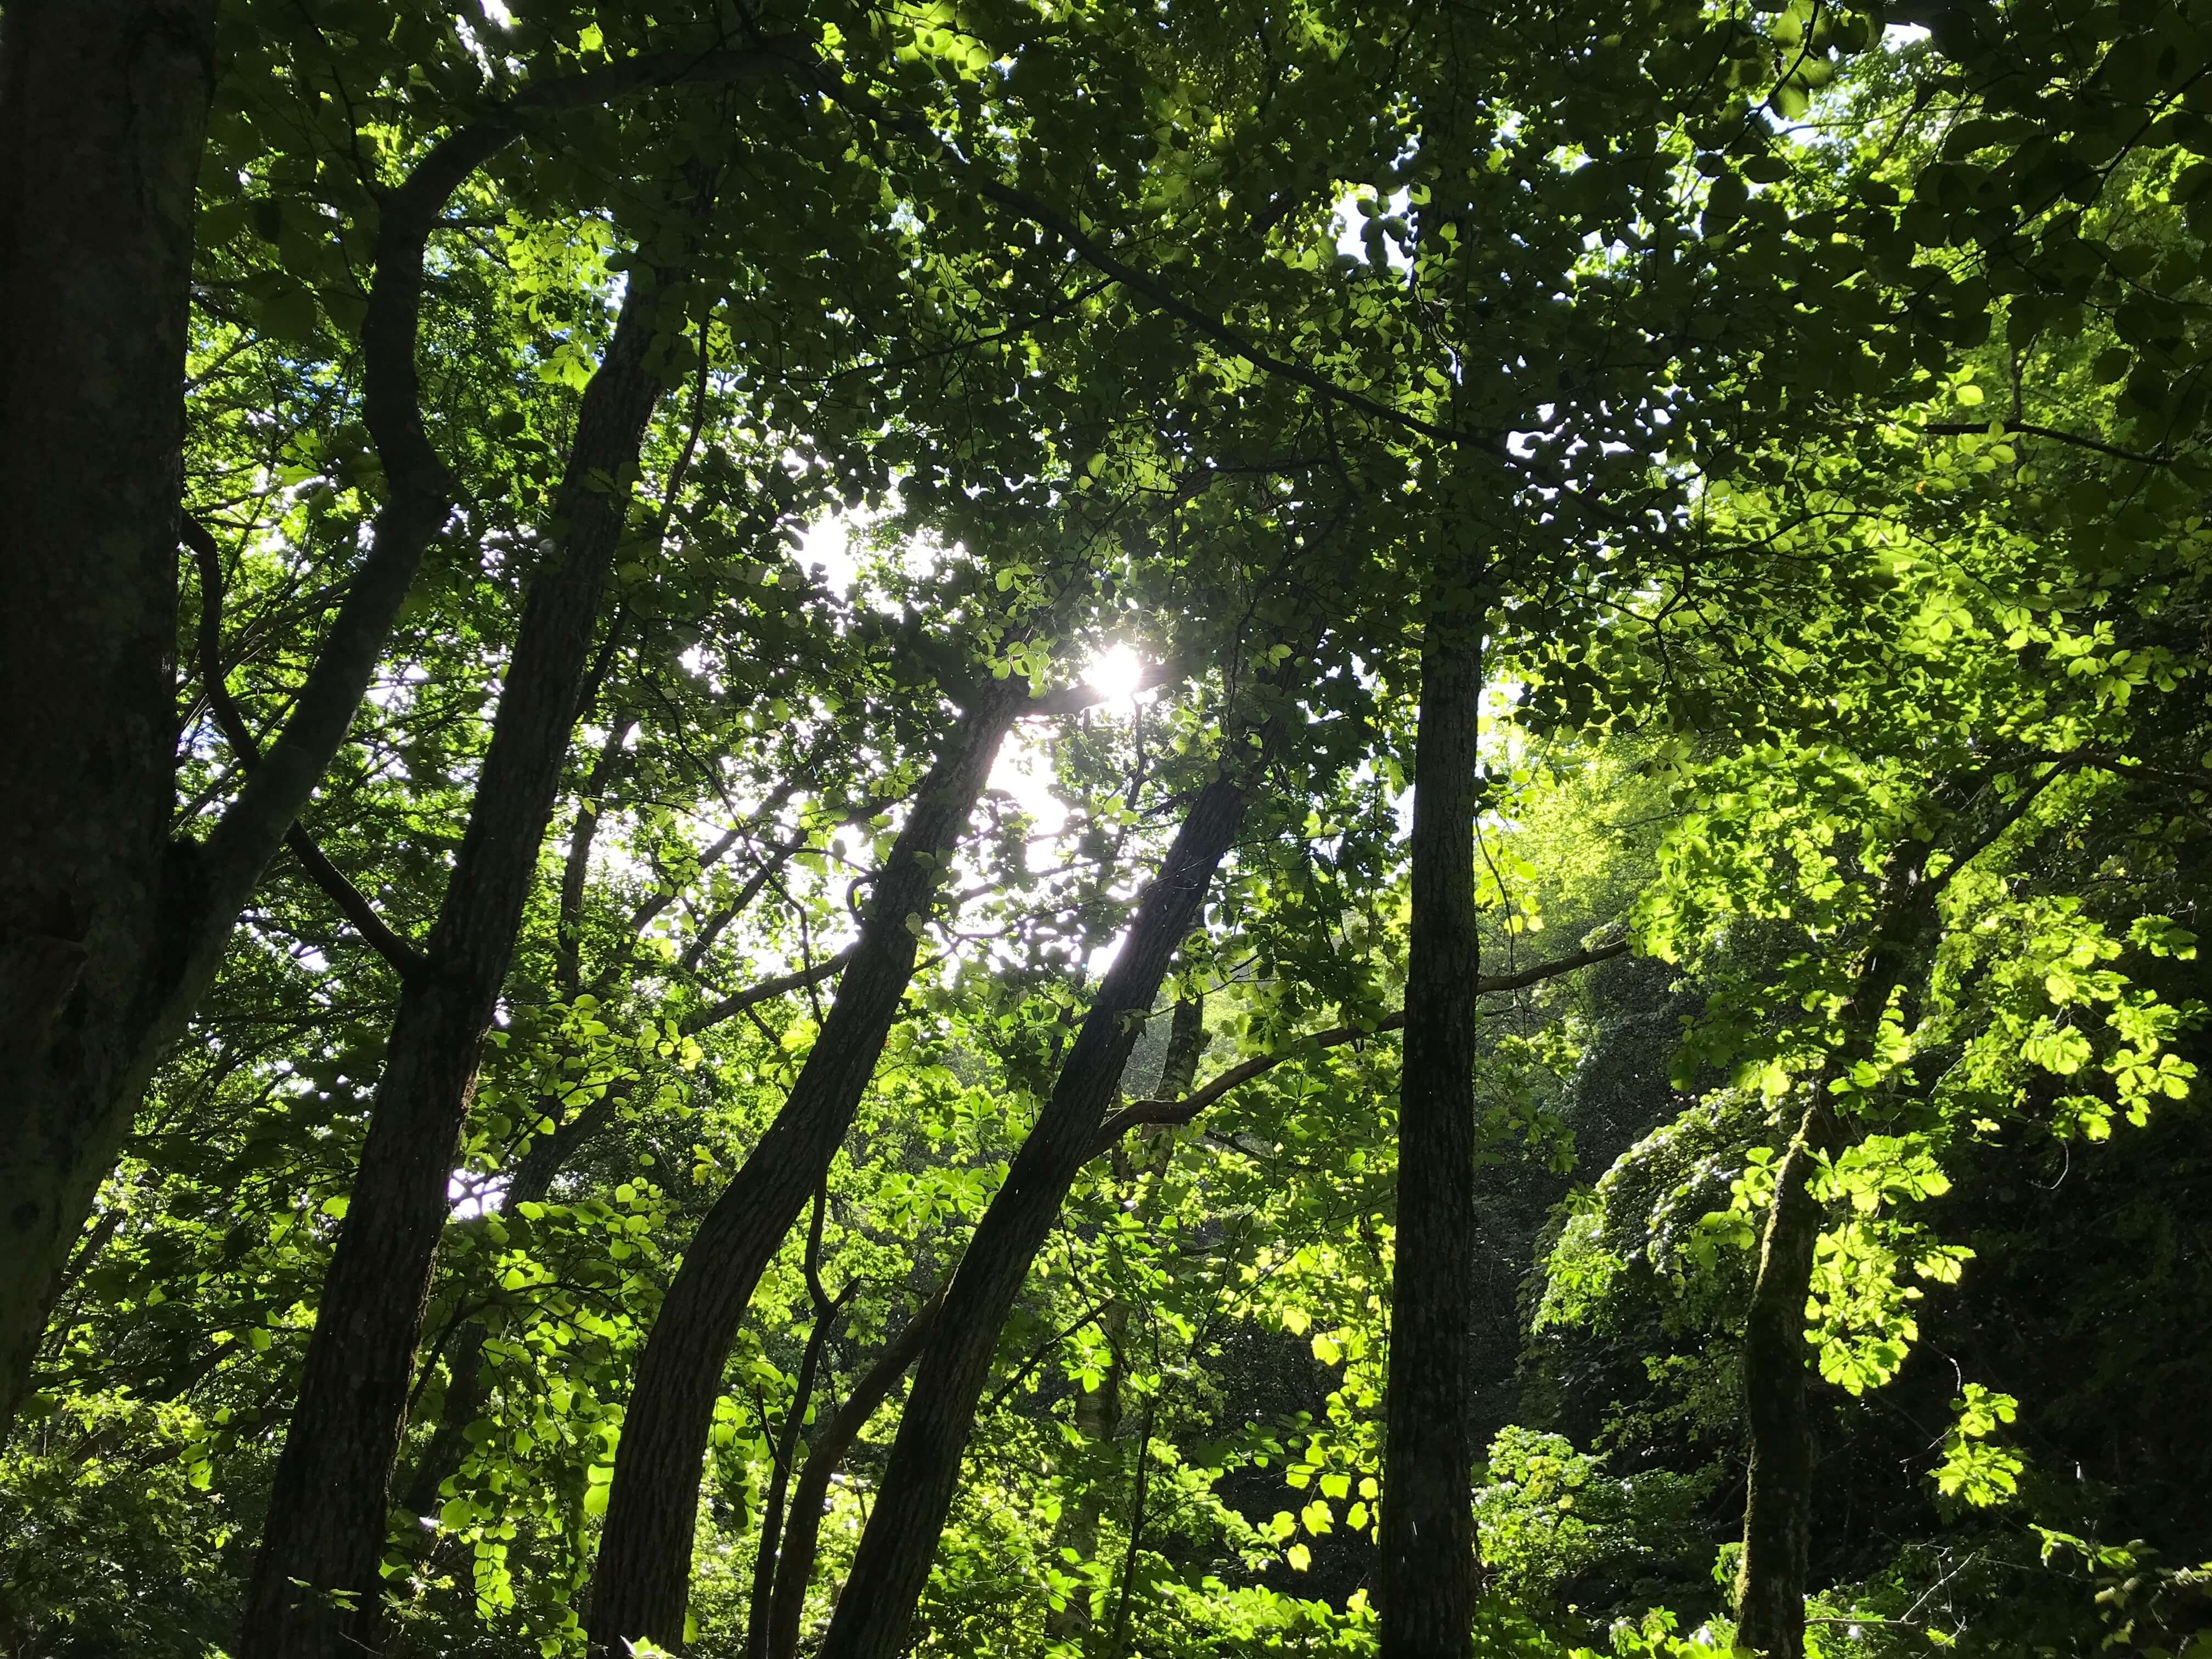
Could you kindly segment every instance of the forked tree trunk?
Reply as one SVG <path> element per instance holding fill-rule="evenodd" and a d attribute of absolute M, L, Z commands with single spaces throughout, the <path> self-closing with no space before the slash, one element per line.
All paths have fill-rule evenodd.
<path fill-rule="evenodd" d="M 201 842 L 166 838 L 173 802 L 173 690 L 184 353 L 193 190 L 210 74 L 210 7 L 157 0 L 25 0 L 0 22 L 0 518 L 27 549 L 67 548 L 69 556 L 0 559 L 0 694 L 24 715 L 25 741 L 10 748 L 0 785 L 12 807 L 0 832 L 0 1090 L 15 1109 L 0 1123 L 0 1222 L 14 1271 L 0 1276 L 0 1413 L 15 1409 L 69 1250 L 115 1157 L 154 1065 L 214 978 L 238 914 L 344 738 L 423 553 L 448 516 L 454 489 L 422 426 L 416 362 L 425 244 L 445 202 L 477 167 L 520 135 L 510 112 L 459 130 L 434 147 L 379 204 L 373 283 L 362 330 L 364 414 L 387 481 L 387 501 L 285 726 L 235 799 Z M 81 474 L 89 455 L 104 467 L 96 484 Z M 560 88 L 526 96 L 561 107 Z"/>
<path fill-rule="evenodd" d="M 771 1638 L 773 1598 L 785 1534 L 787 1504 L 805 1419 L 824 1347 L 831 1328 L 842 1309 L 842 1300 L 819 1304 L 794 1384 L 793 1396 L 774 1452 L 774 1468 L 757 1528 L 753 1578 L 748 1603 L 744 1649 L 746 1659 L 766 1659 Z M 818 1224 L 813 1243 L 818 1246 Z"/>
<path fill-rule="evenodd" d="M 448 1216 L 447 1186 L 474 1083 L 481 1043 L 506 976 L 565 763 L 608 574 L 624 526 L 631 490 L 605 483 L 634 477 L 644 430 L 664 385 L 669 359 L 660 283 L 643 276 L 633 283 L 603 361 L 586 392 L 555 515 L 556 542 L 532 577 L 471 815 L 421 971 L 405 984 L 372 1110 L 369 1131 L 302 1370 L 300 1396 L 278 1467 L 240 1638 L 244 1659 L 340 1659 L 368 1646 L 378 1618 L 388 1489 L 435 1251 Z"/>
<path fill-rule="evenodd" d="M 12 727 L 0 769 L 0 1431 L 21 1401 L 61 1273 L 118 1148 L 149 1062 L 138 1040 L 183 871 L 170 860 L 183 398 L 195 188 L 212 77 L 213 0 L 11 0 L 0 21 L 0 697 Z"/>
<path fill-rule="evenodd" d="M 374 280 L 362 327 L 363 407 L 389 494 L 285 726 L 237 798 L 201 842 L 170 842 L 183 380 L 195 189 L 213 66 L 211 0 L 12 0 L 0 21 L 0 525 L 12 539 L 0 562 L 0 695 L 24 727 L 0 768 L 0 1425 L 19 1405 L 61 1273 L 157 1060 L 214 979 L 238 915 L 344 738 L 424 551 L 449 515 L 454 487 L 423 429 L 416 358 L 425 243 L 447 199 L 474 170 L 521 136 L 523 120 L 678 83 L 727 84 L 789 70 L 788 41 L 738 52 L 651 53 L 596 71 L 542 80 L 440 142 L 378 204 Z"/>
<path fill-rule="evenodd" d="M 837 994 L 783 1109 L 698 1229 L 665 1298 L 642 1354 L 621 1437 L 593 1583 L 587 1635 L 592 1653 L 621 1656 L 641 1637 L 672 1650 L 682 1644 L 702 1468 L 728 1350 L 753 1291 L 804 1204 L 820 1184 L 852 1121 L 912 978 L 921 925 L 1026 690 L 1018 678 L 988 684 L 952 732 L 920 789 L 875 887 L 860 942 L 845 963 Z"/>
<path fill-rule="evenodd" d="M 1200 791 L 1152 884 L 1069 1053 L 1052 1094 L 970 1239 L 919 1371 L 872 1512 L 822 1650 L 823 1659 L 896 1659 L 927 1577 L 958 1477 L 961 1461 L 1005 1319 L 1081 1167 L 1098 1149 L 1100 1132 L 1137 1034 L 1136 1018 L 1150 1009 L 1176 951 L 1200 919 L 1206 889 L 1243 823 L 1248 797 L 1242 780 L 1225 775 Z"/>
<path fill-rule="evenodd" d="M 1458 1659 L 1471 1650 L 1476 1566 L 1468 1408 L 1470 1385 L 1468 1316 L 1474 1236 L 1474 1075 L 1480 957 L 1474 878 L 1479 714 L 1483 689 L 1479 617 L 1440 583 L 1431 589 L 1426 616 L 1410 846 L 1410 936 L 1399 1118 L 1396 1223 L 1380 1522 L 1379 1607 L 1382 1659 Z"/>

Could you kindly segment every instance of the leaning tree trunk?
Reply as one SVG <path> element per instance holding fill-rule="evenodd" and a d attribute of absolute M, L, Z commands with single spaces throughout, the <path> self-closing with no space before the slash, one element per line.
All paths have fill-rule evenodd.
<path fill-rule="evenodd" d="M 799 1640 L 801 1619 L 818 1546 L 820 1523 L 828 1509 L 831 1481 L 854 1443 L 922 1349 L 939 1314 L 949 1284 L 941 1284 L 907 1324 L 887 1345 L 860 1377 L 810 1449 L 794 1487 L 777 1565 L 769 1624 L 768 1659 L 793 1659 Z"/>
<path fill-rule="evenodd" d="M 928 1575 L 1001 1326 L 1082 1165 L 1097 1152 L 1101 1129 L 1137 1034 L 1135 1019 L 1151 1007 L 1175 952 L 1199 920 L 1206 886 L 1235 840 L 1248 801 L 1244 784 L 1224 775 L 1202 789 L 1137 910 L 1133 923 L 1089 1012 L 1048 1102 L 977 1227 L 954 1279 L 938 1329 L 921 1362 L 877 1500 L 822 1650 L 823 1659 L 895 1659 Z"/>
<path fill-rule="evenodd" d="M 325 1281 L 246 1606 L 240 1651 L 248 1659 L 337 1659 L 359 1652 L 378 1618 L 390 1474 L 404 1422 L 412 1362 L 438 1243 L 448 1217 L 447 1186 L 486 1030 L 505 979 L 562 776 L 609 570 L 623 528 L 631 492 L 604 483 L 634 477 L 642 434 L 664 385 L 668 361 L 661 285 L 642 279 L 633 283 L 604 359 L 586 392 L 555 516 L 567 532 L 532 578 L 471 812 L 421 970 L 404 985 L 339 1243 Z"/>
<path fill-rule="evenodd" d="M 1380 1524 L 1380 1651 L 1384 1659 L 1452 1659 L 1470 1652 L 1476 1568 L 1468 1413 L 1470 1384 L 1468 1310 L 1474 1231 L 1474 1066 L 1480 951 L 1474 881 L 1479 714 L 1483 689 L 1479 617 L 1468 615 L 1441 583 L 1431 592 L 1425 623 L 1410 849 L 1411 923 L 1400 1104 L 1395 1240 Z"/>
<path fill-rule="evenodd" d="M 213 0 L 11 0 L 0 26 L 0 696 L 12 725 L 0 781 L 0 1427 L 20 1402 L 63 1269 L 118 1148 L 143 1074 L 135 1035 L 162 940 L 173 795 L 176 570 L 195 186 L 212 77 Z"/>
<path fill-rule="evenodd" d="M 921 786 L 875 887 L 860 942 L 845 963 L 837 994 L 784 1107 L 695 1234 L 662 1304 L 641 1357 L 617 1452 L 597 1564 L 587 1632 L 593 1654 L 623 1655 L 640 1638 L 673 1650 L 683 1641 L 701 1472 L 728 1350 L 752 1293 L 807 1198 L 819 1187 L 858 1108 L 913 975 L 921 922 L 935 902 L 941 878 L 1027 689 L 1017 678 L 988 684 L 956 728 Z"/>
<path fill-rule="evenodd" d="M 1834 1099 L 1838 1084 L 1874 1055 L 1881 1018 L 1917 961 L 1940 882 L 1922 879 L 1929 848 L 1915 842 L 1897 854 L 1873 938 L 1840 1018 L 1838 1040 L 1813 1084 L 1802 1118 L 1780 1165 L 1748 1309 L 1743 1349 L 1744 1400 L 1750 1447 L 1742 1553 L 1735 1586 L 1739 1645 L 1773 1659 L 1802 1659 L 1814 1490 L 1805 1314 L 1824 1212 L 1812 1185 L 1821 1162 L 1842 1151 L 1848 1142 L 1848 1121 Z"/>

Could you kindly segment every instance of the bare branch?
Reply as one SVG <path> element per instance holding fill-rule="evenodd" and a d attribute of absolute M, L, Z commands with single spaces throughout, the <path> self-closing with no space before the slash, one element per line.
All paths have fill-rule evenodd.
<path fill-rule="evenodd" d="M 1109 1116 L 1101 1128 L 1093 1157 L 1107 1152 L 1129 1129 L 1146 1124 L 1186 1125 L 1227 1093 L 1285 1062 L 1399 1030 L 1404 1026 L 1404 1013 L 1400 1010 L 1368 1026 L 1344 1025 L 1311 1034 L 1281 1049 L 1251 1057 L 1222 1073 L 1195 1091 L 1176 1100 L 1149 1100 L 1133 1103 Z M 1625 939 L 1509 975 L 1481 977 L 1476 982 L 1477 994 L 1485 994 L 1524 988 L 1625 954 L 1630 946 Z"/>
<path fill-rule="evenodd" d="M 850 946 L 808 967 L 759 982 L 685 1018 L 681 1028 L 686 1035 L 694 1035 L 788 992 L 812 986 L 836 976 L 853 956 L 855 947 Z"/>
<path fill-rule="evenodd" d="M 2172 457 L 2132 452 L 2094 438 L 2023 421 L 2003 419 L 1983 422 L 1929 422 L 1920 429 L 1928 433 L 1948 435 L 1987 435 L 1994 424 L 2006 433 L 2037 436 L 2084 448 L 2139 465 L 2162 467 L 2172 464 Z"/>
<path fill-rule="evenodd" d="M 223 590 L 219 550 L 204 523 L 189 512 L 181 520 L 181 538 L 194 556 L 200 578 L 201 597 L 198 648 L 204 690 L 210 707 L 243 769 L 250 774 L 261 763 L 260 748 L 228 688 L 221 651 L 221 619 Z M 362 939 L 405 980 L 425 972 L 429 965 L 423 954 L 386 924 L 368 899 L 321 850 L 319 845 L 296 819 L 284 830 L 284 842 L 309 877 L 353 925 Z"/>

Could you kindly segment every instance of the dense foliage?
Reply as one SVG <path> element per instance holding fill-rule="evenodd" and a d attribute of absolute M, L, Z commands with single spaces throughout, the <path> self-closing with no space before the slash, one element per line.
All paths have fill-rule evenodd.
<path fill-rule="evenodd" d="M 7 650 L 44 651 L 0 872 L 0 1065 L 26 1104 L 0 1146 L 12 1426 L 0 1449 L 0 1644 L 14 1659 L 131 1655 L 958 1655 L 1427 1654 L 1412 1607 L 1482 1655 L 2212 1653 L 2212 1254 L 2200 921 L 2212 835 L 2212 5 L 1957 0 L 1897 14 L 1817 0 L 1390 7 L 1350 0 L 587 5 L 574 0 L 103 0 L 95 30 L 198 30 L 182 64 L 188 253 L 180 431 L 148 632 L 10 574 Z M 159 673 L 161 834 L 136 842 L 155 920 L 52 923 L 55 825 L 92 845 L 106 799 L 52 757 L 129 726 L 88 691 L 56 714 L 78 625 Z M 0 133 L 100 118 L 100 86 L 42 116 L 69 6 L 10 0 L 0 35 Z M 89 547 L 130 506 L 89 453 L 63 481 Z M 36 193 L 15 179 L 0 311 L 24 288 Z M 1418 1474 L 1466 1535 L 1393 1542 Z M 49 533 L 52 477 L 0 471 L 0 506 Z M 0 449 L 36 412 L 17 343 Z"/>

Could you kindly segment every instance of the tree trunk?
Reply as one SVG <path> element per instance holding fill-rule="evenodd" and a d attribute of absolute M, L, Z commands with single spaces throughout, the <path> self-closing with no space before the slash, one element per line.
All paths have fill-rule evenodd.
<path fill-rule="evenodd" d="M 1127 1304 L 1116 1298 L 1099 1310 L 1098 1323 L 1109 1351 L 1109 1364 L 1097 1388 L 1080 1387 L 1073 1406 L 1073 1425 L 1082 1444 L 1059 1460 L 1063 1474 L 1072 1469 L 1078 1477 L 1078 1491 L 1065 1504 L 1051 1540 L 1055 1568 L 1066 1559 L 1060 1552 L 1071 1550 L 1085 1564 L 1096 1556 L 1107 1493 L 1110 1452 L 1121 1418 L 1121 1389 L 1128 1316 Z M 1092 1630 L 1089 1590 L 1080 1583 L 1059 1608 L 1048 1608 L 1044 1631 L 1052 1640 L 1081 1644 Z M 1125 1162 L 1117 1148 L 1116 1163 Z M 1127 1176 L 1126 1165 L 1116 1176 Z"/>
<path fill-rule="evenodd" d="M 803 1261 L 803 1274 L 815 1316 L 794 1384 L 794 1392 L 773 1450 L 773 1473 L 756 1531 L 754 1571 L 748 1602 L 744 1650 L 748 1659 L 765 1659 L 770 1638 L 773 1597 L 785 1532 L 787 1504 L 823 1350 L 835 1322 L 861 1281 L 852 1279 L 836 1298 L 829 1296 L 820 1277 L 821 1249 L 829 1195 L 827 1180 L 816 1191 Z"/>
<path fill-rule="evenodd" d="M 0 697 L 12 724 L 0 790 L 0 1428 L 20 1404 L 61 1273 L 119 1145 L 144 1069 L 135 1036 L 162 942 L 173 794 L 173 684 L 185 368 L 196 181 L 212 77 L 213 0 L 12 0 L 0 25 Z"/>
<path fill-rule="evenodd" d="M 1940 884 L 1921 878 L 1929 848 L 1913 842 L 1896 854 L 1873 938 L 1840 1019 L 1839 1040 L 1814 1080 L 1802 1121 L 1779 1167 L 1748 1310 L 1743 1351 L 1744 1397 L 1750 1448 L 1742 1553 L 1735 1586 L 1739 1645 L 1773 1659 L 1802 1659 L 1814 1492 L 1805 1313 L 1824 1212 L 1811 1187 L 1820 1162 L 1845 1148 L 1849 1124 L 1833 1098 L 1839 1083 L 1875 1053 L 1881 1018 L 1916 962 Z"/>
<path fill-rule="evenodd" d="M 1474 1237 L 1474 1074 L 1480 951 L 1474 881 L 1474 822 L 1478 799 L 1479 715 L 1483 688 L 1479 617 L 1462 613 L 1449 593 L 1431 591 L 1425 624 L 1410 849 L 1411 921 L 1398 1134 L 1397 1205 L 1380 1527 L 1378 1596 L 1382 1659 L 1459 1659 L 1471 1651 L 1476 1563 L 1467 1411 L 1470 1385 L 1468 1315 Z"/>
<path fill-rule="evenodd" d="M 951 1288 L 936 1336 L 925 1353 L 873 1510 L 826 1639 L 822 1659 L 896 1659 L 927 1576 L 958 1476 L 962 1456 L 1005 1319 L 1081 1167 L 1096 1152 L 1103 1121 L 1137 1034 L 1134 1017 L 1151 1008 L 1174 953 L 1200 919 L 1206 888 L 1240 827 L 1248 799 L 1243 781 L 1224 775 L 1201 791 L 1152 884 L 1071 1049 L 1054 1091 L 975 1231 Z"/>
<path fill-rule="evenodd" d="M 619 1445 L 595 1574 L 588 1629 L 591 1651 L 619 1656 L 639 1637 L 675 1650 L 683 1638 L 702 1466 L 729 1346 L 755 1287 L 843 1141 L 913 975 L 921 925 L 1026 690 L 1017 678 L 988 685 L 953 732 L 921 787 L 876 885 L 860 942 L 845 964 L 836 997 L 783 1109 L 699 1228 L 668 1291 L 641 1357 Z"/>
<path fill-rule="evenodd" d="M 1082 1485 L 1075 1500 L 1066 1507 L 1053 1538 L 1054 1553 L 1072 1548 L 1085 1562 L 1095 1558 L 1108 1489 L 1103 1474 L 1110 1465 L 1110 1449 L 1122 1418 L 1121 1389 L 1130 1305 L 1118 1298 L 1100 1310 L 1099 1323 L 1110 1351 L 1109 1366 L 1096 1389 L 1080 1389 L 1073 1405 L 1072 1422 L 1085 1444 L 1073 1461 L 1082 1472 Z M 1189 1094 L 1205 1043 L 1202 996 L 1177 1001 L 1156 1095 L 1172 1102 Z M 1139 1226 L 1150 1220 L 1152 1192 L 1174 1155 L 1173 1126 L 1158 1125 L 1139 1131 L 1143 1151 L 1133 1159 L 1117 1145 L 1114 1153 L 1116 1188 L 1136 1188 L 1127 1200 Z M 1047 1615 L 1046 1632 L 1052 1639 L 1081 1643 L 1092 1629 L 1089 1595 L 1079 1593 Z"/>
<path fill-rule="evenodd" d="M 119 1148 L 146 1079 L 215 975 L 239 912 L 345 736 L 422 554 L 448 515 L 453 487 L 422 424 L 416 357 L 426 238 L 454 189 L 520 132 L 510 118 L 477 123 L 442 140 L 380 204 L 372 290 L 362 326 L 364 407 L 390 493 L 284 730 L 201 843 L 166 839 L 173 799 L 173 688 L 184 353 L 193 190 L 210 71 L 210 7 L 149 0 L 28 1 L 8 10 L 0 45 L 0 514 L 27 544 L 66 547 L 69 556 L 0 563 L 0 694 L 24 715 L 25 740 L 11 747 L 0 785 L 13 808 L 0 835 L 0 1091 L 15 1108 L 0 1127 L 0 1219 L 14 1272 L 0 1279 L 0 1413 L 19 1404 L 60 1270 Z M 83 477 L 86 456 L 102 458 L 99 481 Z"/>
<path fill-rule="evenodd" d="M 774 1453 L 774 1469 L 757 1528 L 753 1580 L 749 1598 L 744 1651 L 748 1659 L 766 1659 L 771 1634 L 773 1595 L 778 1573 L 792 1475 L 823 1349 L 835 1321 L 842 1310 L 844 1297 L 830 1300 L 820 1292 L 817 1267 L 823 1195 L 818 1188 L 815 1224 L 809 1243 L 808 1279 L 815 1296 L 815 1318 L 794 1383 L 794 1393 Z"/>
<path fill-rule="evenodd" d="M 830 1481 L 855 1440 L 921 1350 L 943 1306 L 949 1283 L 939 1286 L 854 1385 L 849 1395 L 811 1449 L 793 1494 L 788 1520 L 779 1558 L 769 1628 L 769 1659 L 792 1659 L 797 1649 L 805 1601 L 817 1550 L 820 1522 L 827 1510 Z"/>
<path fill-rule="evenodd" d="M 428 966 L 404 988 L 349 1204 L 303 1366 L 298 1405 L 280 1462 L 241 1634 L 244 1659 L 335 1659 L 358 1652 L 377 1617 L 388 1489 L 436 1247 L 448 1215 L 447 1185 L 474 1082 L 480 1045 L 503 984 L 565 763 L 605 583 L 623 529 L 630 490 L 605 482 L 634 477 L 641 435 L 662 388 L 665 362 L 659 285 L 634 281 L 611 341 L 584 398 L 555 518 L 556 546 L 532 577 L 472 810 L 427 951 Z"/>

